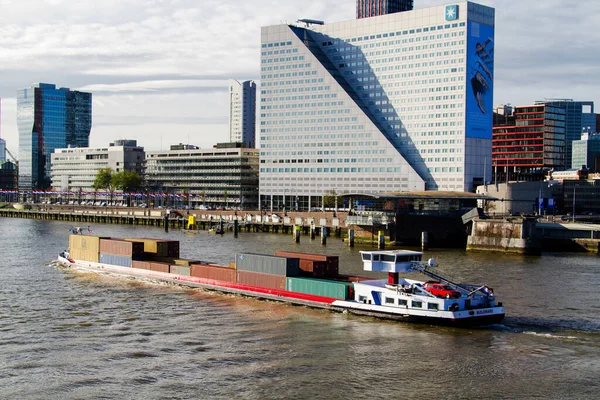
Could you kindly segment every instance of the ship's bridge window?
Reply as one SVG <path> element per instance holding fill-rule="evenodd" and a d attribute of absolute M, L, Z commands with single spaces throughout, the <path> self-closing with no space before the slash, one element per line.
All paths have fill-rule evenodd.
<path fill-rule="evenodd" d="M 366 303 L 367 301 L 367 297 L 365 296 L 359 296 L 358 300 L 359 302 Z"/>
<path fill-rule="evenodd" d="M 388 304 L 393 304 L 391 305 L 395 304 L 395 299 L 393 298 L 386 297 L 385 299 L 385 303 Z"/>
<path fill-rule="evenodd" d="M 412 307 L 415 308 L 422 308 L 423 306 L 422 302 L 420 301 L 412 301 L 411 304 Z"/>
<path fill-rule="evenodd" d="M 399 299 L 398 301 L 398 305 L 402 306 L 406 306 L 408 305 L 408 301 L 403 299 Z"/>
<path fill-rule="evenodd" d="M 439 305 L 436 303 L 428 303 L 428 309 L 431 310 L 437 310 L 435 311 L 439 310 Z"/>
<path fill-rule="evenodd" d="M 370 261 L 371 259 L 371 254 L 367 253 L 363 253 L 362 255 L 362 259 L 365 261 Z"/>
<path fill-rule="evenodd" d="M 380 255 L 378 254 L 373 254 L 373 261 L 380 261 Z"/>
<path fill-rule="evenodd" d="M 383 254 L 381 257 L 382 261 L 387 262 L 395 262 L 395 255 L 393 255 Z"/>

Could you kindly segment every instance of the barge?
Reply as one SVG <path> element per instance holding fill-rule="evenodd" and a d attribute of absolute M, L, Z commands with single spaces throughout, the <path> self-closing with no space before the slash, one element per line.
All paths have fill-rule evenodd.
<path fill-rule="evenodd" d="M 179 258 L 179 242 L 159 239 L 124 239 L 104 238 L 88 235 L 70 235 L 69 250 L 58 255 L 59 265 L 77 270 L 172 284 L 283 302 L 291 304 L 393 320 L 455 326 L 481 326 L 499 323 L 505 316 L 503 304 L 497 301 L 492 289 L 486 286 L 457 283 L 437 272 L 434 260 L 423 262 L 421 252 L 402 250 L 360 251 L 365 271 L 388 273 L 388 279 L 373 279 L 339 274 L 338 257 L 294 252 L 278 252 L 273 255 L 246 253 L 236 254 L 236 262 L 226 266 L 200 261 Z M 401 277 L 401 273 L 416 273 L 424 274 L 428 279 L 423 281 Z"/>

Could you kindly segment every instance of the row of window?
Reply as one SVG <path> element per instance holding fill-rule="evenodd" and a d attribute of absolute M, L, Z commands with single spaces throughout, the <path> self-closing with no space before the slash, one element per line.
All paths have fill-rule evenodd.
<path fill-rule="evenodd" d="M 446 29 L 452 29 L 466 26 L 466 22 L 461 22 L 459 23 L 447 24 L 421 28 L 409 29 L 401 31 L 391 32 L 373 35 L 350 38 L 345 40 L 339 39 L 334 40 L 326 42 L 322 42 L 322 47 L 333 45 L 339 45 L 344 43 L 367 41 L 381 39 L 385 38 L 419 34 L 421 33 L 438 31 Z"/>

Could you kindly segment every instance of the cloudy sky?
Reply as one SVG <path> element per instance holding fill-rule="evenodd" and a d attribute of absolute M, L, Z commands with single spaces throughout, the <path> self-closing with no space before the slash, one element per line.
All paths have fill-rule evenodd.
<path fill-rule="evenodd" d="M 167 149 L 170 144 L 182 142 L 207 147 L 227 139 L 227 78 L 260 80 L 260 26 L 296 21 L 300 18 L 313 18 L 331 22 L 354 19 L 356 0 L 103 0 L 0 0 L 0 95 L 2 99 L 2 137 L 7 140 L 7 147 L 17 153 L 18 137 L 16 122 L 16 91 L 38 81 L 93 92 L 93 124 L 90 145 L 102 146 L 117 138 L 134 138 L 148 150 Z M 480 0 L 479 3 L 496 7 L 496 74 L 494 103 L 524 104 L 547 98 L 571 98 L 579 100 L 600 100 L 600 67 L 597 45 L 600 40 L 600 2 L 593 0 L 568 1 L 556 0 Z M 416 8 L 448 4 L 449 0 L 415 0 Z"/>

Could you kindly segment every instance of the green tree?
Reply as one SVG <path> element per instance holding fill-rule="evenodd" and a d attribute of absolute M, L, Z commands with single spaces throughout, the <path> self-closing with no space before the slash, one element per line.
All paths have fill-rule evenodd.
<path fill-rule="evenodd" d="M 326 208 L 335 208 L 335 205 L 337 194 L 335 190 L 327 190 L 325 193 L 323 200 L 325 209 Z"/>
<path fill-rule="evenodd" d="M 133 171 L 119 171 L 121 172 L 114 173 L 111 178 L 111 183 L 114 188 L 118 188 L 124 192 L 130 192 L 138 190 L 142 187 L 142 179 L 139 174 Z"/>
<path fill-rule="evenodd" d="M 110 193 L 110 199 L 112 203 L 113 193 L 115 189 L 112 183 L 112 179 L 114 172 L 111 168 L 104 168 L 99 170 L 94 181 L 92 185 L 96 192 L 100 190 L 105 190 Z"/>
<path fill-rule="evenodd" d="M 113 174 L 111 180 L 112 185 L 116 188 L 121 190 L 125 193 L 130 193 L 139 190 L 142 186 L 142 179 L 139 174 L 133 171 L 120 171 Z M 127 196 L 127 206 L 131 206 L 131 196 Z"/>

